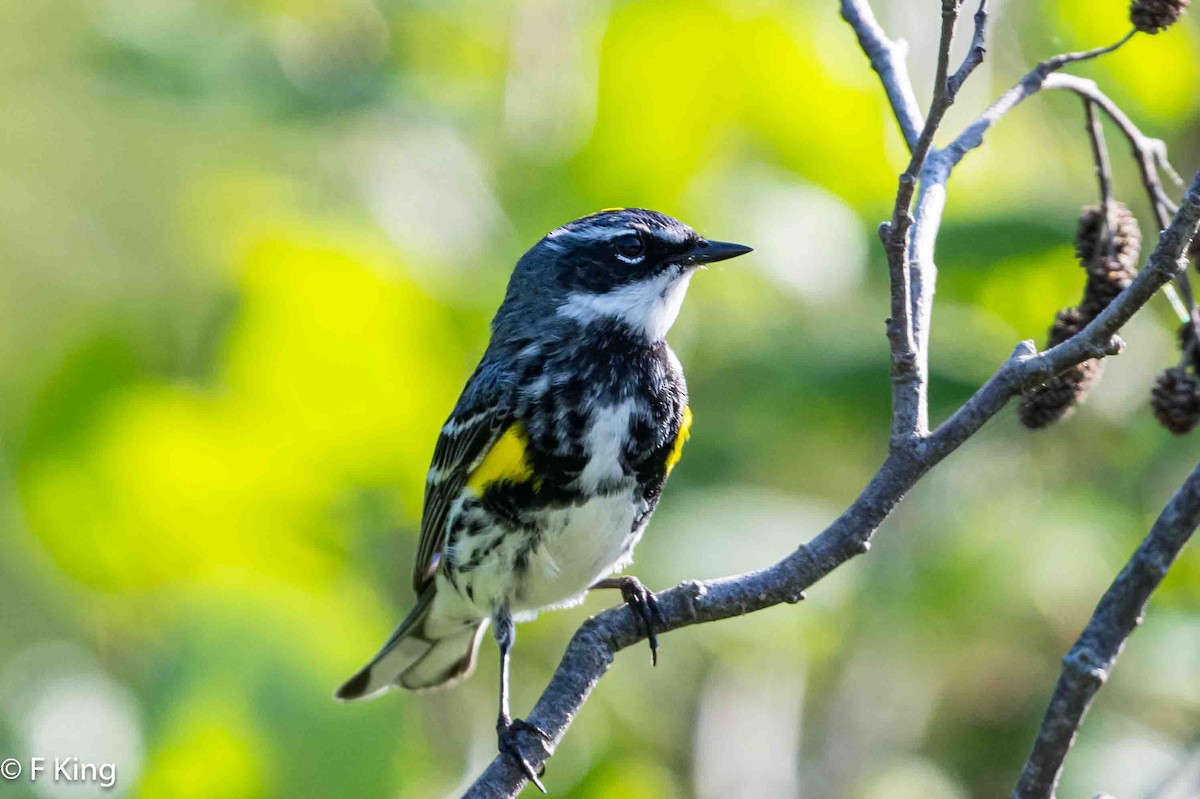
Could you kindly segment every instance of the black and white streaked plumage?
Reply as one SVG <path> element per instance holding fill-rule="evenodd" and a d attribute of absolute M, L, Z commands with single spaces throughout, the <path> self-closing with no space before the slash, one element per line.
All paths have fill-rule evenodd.
<path fill-rule="evenodd" d="M 633 578 L 604 579 L 628 564 L 688 434 L 691 416 L 682 368 L 663 338 L 678 314 L 691 277 L 704 264 L 750 252 L 745 246 L 705 240 L 681 222 L 654 211 L 614 208 L 575 221 L 550 232 L 519 260 L 493 324 L 491 342 L 442 431 L 428 476 L 420 542 L 413 575 L 418 604 L 374 659 L 337 691 L 340 699 L 358 699 L 393 686 L 419 690 L 448 684 L 470 673 L 481 636 L 490 620 L 502 654 L 500 744 L 538 782 L 515 745 L 512 732 L 525 724 L 509 718 L 507 695 L 508 653 L 515 635 L 513 624 L 542 610 L 579 603 L 590 587 L 619 587 L 646 622 L 653 647 L 652 596 Z"/>

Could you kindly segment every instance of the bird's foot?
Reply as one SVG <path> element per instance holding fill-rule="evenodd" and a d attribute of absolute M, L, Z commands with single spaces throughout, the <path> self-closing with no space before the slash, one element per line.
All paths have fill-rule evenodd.
<path fill-rule="evenodd" d="M 527 778 L 545 795 L 546 790 L 539 778 L 544 771 L 544 765 L 539 772 L 534 769 L 532 765 L 521 752 L 518 733 L 527 732 L 537 737 L 543 745 L 551 740 L 549 734 L 532 724 L 520 718 L 510 720 L 502 716 L 497 721 L 498 750 L 508 756 L 524 773 Z"/>
<path fill-rule="evenodd" d="M 657 666 L 658 641 L 655 628 L 664 621 L 655 595 L 634 576 L 622 576 L 599 581 L 592 588 L 616 588 L 620 590 L 626 603 L 642 621 L 651 651 L 652 665 Z"/>

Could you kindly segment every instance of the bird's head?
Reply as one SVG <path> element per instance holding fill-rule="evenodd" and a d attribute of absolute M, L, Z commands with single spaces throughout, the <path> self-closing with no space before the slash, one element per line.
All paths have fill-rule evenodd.
<path fill-rule="evenodd" d="M 676 318 L 693 273 L 707 264 L 751 252 L 751 247 L 706 239 L 678 220 L 654 211 L 639 209 L 610 209 L 573 221 L 550 232 L 523 256 L 512 276 L 505 305 L 511 306 L 511 311 L 537 317 L 565 317 L 586 325 L 595 322 L 617 322 L 651 341 L 661 341 Z"/>

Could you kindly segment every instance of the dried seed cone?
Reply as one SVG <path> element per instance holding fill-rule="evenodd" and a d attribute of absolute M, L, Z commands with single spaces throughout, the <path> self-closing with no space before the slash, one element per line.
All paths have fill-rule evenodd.
<path fill-rule="evenodd" d="M 1113 200 L 1112 254 L 1107 252 L 1106 242 L 1100 238 L 1105 226 L 1105 214 L 1100 206 L 1087 206 L 1081 211 L 1075 241 L 1076 254 L 1081 263 L 1088 269 L 1095 261 L 1107 261 L 1110 257 L 1119 262 L 1124 269 L 1136 272 L 1142 236 L 1136 218 L 1125 204 Z"/>
<path fill-rule="evenodd" d="M 1052 326 L 1049 331 L 1047 347 L 1054 347 L 1068 340 L 1083 329 L 1091 319 L 1078 308 L 1067 308 L 1059 311 Z"/>
<path fill-rule="evenodd" d="M 1197 343 L 1195 328 L 1190 322 L 1186 322 L 1179 327 L 1177 338 L 1180 350 L 1187 358 L 1187 363 L 1195 372 L 1200 373 L 1200 343 Z"/>
<path fill-rule="evenodd" d="M 1152 392 L 1152 404 L 1155 416 L 1162 425 L 1176 435 L 1186 434 L 1193 429 L 1200 420 L 1200 379 L 1183 369 L 1177 367 L 1168 369 L 1161 373 Z"/>
<path fill-rule="evenodd" d="M 1189 4 L 1189 0 L 1134 0 L 1130 7 L 1130 20 L 1139 31 L 1150 34 L 1155 34 L 1161 30 L 1165 30 L 1178 20 Z"/>
<path fill-rule="evenodd" d="M 1115 259 L 1103 259 L 1090 263 L 1087 269 L 1088 275 L 1080 310 L 1089 320 L 1097 315 L 1114 300 L 1119 293 L 1128 287 L 1137 273 L 1136 267 L 1131 267 Z"/>
<path fill-rule="evenodd" d="M 1100 377 L 1102 364 L 1096 360 L 1090 360 L 1062 372 L 1026 394 L 1018 408 L 1019 419 L 1028 429 L 1041 429 L 1054 422 L 1068 417 L 1085 398 Z"/>
<path fill-rule="evenodd" d="M 1105 215 L 1102 206 L 1087 206 L 1081 212 L 1075 240 L 1076 254 L 1088 274 L 1081 310 L 1088 319 L 1093 318 L 1124 290 L 1136 275 L 1141 243 L 1141 234 L 1136 218 L 1122 202 L 1113 201 L 1111 250 L 1107 240 Z"/>
<path fill-rule="evenodd" d="M 1018 408 L 1018 414 L 1022 423 L 1029 429 L 1041 429 L 1058 420 L 1067 417 L 1086 396 L 1101 374 L 1102 364 L 1099 360 L 1092 359 L 1070 368 L 1025 393 Z M 1080 331 L 1090 319 L 1079 309 L 1072 308 L 1059 311 L 1048 336 L 1048 346 L 1052 347 L 1065 341 Z"/>

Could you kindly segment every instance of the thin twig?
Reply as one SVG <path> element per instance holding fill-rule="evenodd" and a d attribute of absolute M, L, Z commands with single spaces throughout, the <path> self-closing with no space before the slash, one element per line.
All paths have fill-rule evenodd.
<path fill-rule="evenodd" d="M 1155 160 L 1158 165 L 1168 176 L 1177 187 L 1181 189 L 1185 187 L 1186 183 L 1182 177 L 1174 168 L 1170 163 L 1167 154 L 1165 143 L 1160 140 L 1156 140 L 1156 146 L 1153 152 Z"/>
<path fill-rule="evenodd" d="M 984 133 L 1018 103 L 1039 90 L 1051 74 L 1069 64 L 1092 59 L 1117 50 L 1136 33 L 1132 30 L 1112 45 L 1056 55 L 1038 64 L 1019 83 L 1003 95 L 943 150 L 932 150 L 932 142 L 937 128 L 954 99 L 947 76 L 949 51 L 958 10 L 958 0 L 943 0 L 937 74 L 930 112 L 907 169 L 901 175 L 891 222 L 882 228 L 892 281 L 892 319 L 888 329 L 892 350 L 893 420 L 891 447 L 893 451 L 908 445 L 920 447 L 928 428 L 928 348 L 936 270 L 934 247 L 945 204 L 945 182 L 964 154 L 982 143 Z M 905 296 L 909 301 L 908 313 L 898 318 L 897 306 Z M 915 212 L 909 210 L 915 189 L 920 186 Z M 983 13 L 981 27 L 986 31 L 986 8 Z"/>
<path fill-rule="evenodd" d="M 1044 83 L 1045 89 L 1065 89 L 1091 101 L 1109 117 L 1129 142 L 1146 192 L 1160 229 L 1166 226 L 1175 209 L 1175 204 L 1167 194 L 1158 173 L 1158 165 L 1166 160 L 1165 145 L 1159 140 L 1146 136 L 1112 100 L 1100 90 L 1094 81 L 1071 75 L 1058 74 L 1047 77 Z"/>
<path fill-rule="evenodd" d="M 879 77 L 909 152 L 915 148 L 924 120 L 915 96 L 905 63 L 907 47 L 903 41 L 889 39 L 876 19 L 869 3 L 865 0 L 841 0 L 841 16 L 854 30 L 861 48 L 867 56 L 872 67 Z"/>
<path fill-rule="evenodd" d="M 1083 102 L 1094 165 L 1099 187 L 1100 207 L 1104 222 L 1099 240 L 1104 242 L 1106 258 L 1114 255 L 1114 236 L 1115 230 L 1114 207 L 1112 196 L 1112 185 L 1111 166 L 1102 126 L 1093 101 L 1085 98 Z"/>
<path fill-rule="evenodd" d="M 933 94 L 929 113 L 905 171 L 900 175 L 891 219 L 879 229 L 887 257 L 891 287 L 891 316 L 886 327 L 891 349 L 891 373 L 893 408 L 890 448 L 893 452 L 918 444 L 928 431 L 927 363 L 921 338 L 927 337 L 927 327 L 920 319 L 921 310 L 931 301 L 933 276 L 926 280 L 925 271 L 934 269 L 932 259 L 915 259 L 910 257 L 910 232 L 915 220 L 910 210 L 920 175 L 932 150 L 932 143 L 942 119 L 953 101 L 948 85 L 949 55 L 959 11 L 959 0 L 942 0 L 942 21 Z"/>
<path fill-rule="evenodd" d="M 929 436 L 924 446 L 891 453 L 858 498 L 827 529 L 781 561 L 761 571 L 716 580 L 690 582 L 657 594 L 662 616 L 658 629 L 663 633 L 686 626 L 731 618 L 786 602 L 799 602 L 811 585 L 853 557 L 866 552 L 875 530 L 920 478 L 982 428 L 1017 392 L 1086 359 L 1116 353 L 1119 342 L 1113 338 L 1118 329 L 1185 265 L 1183 252 L 1200 224 L 1200 177 L 1197 173 L 1176 216 L 1159 241 L 1147 265 L 1123 293 L 1075 337 L 1048 351 L 1038 354 L 1032 342 L 1022 342 L 997 372 L 953 415 Z M 543 755 L 530 739 L 524 750 L 535 768 L 546 761 L 619 651 L 644 639 L 643 623 L 627 606 L 606 610 L 585 622 L 574 636 L 552 680 L 527 718 L 550 735 L 550 751 Z M 473 799 L 515 797 L 527 782 L 523 772 L 505 756 L 498 756 L 465 794 Z"/>
<path fill-rule="evenodd" d="M 1061 87 L 1065 89 L 1067 80 L 1083 80 L 1067 76 L 1055 76 L 1055 72 L 1068 64 L 1087 60 L 1112 52 L 1120 47 L 1131 38 L 1134 32 L 1132 31 L 1120 40 L 1111 45 L 1090 50 L 1057 55 L 1040 63 L 990 106 L 946 147 L 941 152 L 946 154 L 946 169 L 952 168 L 970 151 L 980 146 L 986 133 L 1006 114 L 1023 101 L 1043 88 Z M 1103 108 L 1104 103 L 1097 101 Z"/>
<path fill-rule="evenodd" d="M 1103 596 L 1080 637 L 1063 660 L 1062 671 L 1031 753 L 1011 799 L 1053 799 L 1061 775 L 1064 761 L 1095 695 L 1105 682 L 1126 641 L 1141 621 L 1147 602 L 1200 522 L 1200 469 L 1198 465 L 1171 499 L 1137 550 Z"/>
<path fill-rule="evenodd" d="M 1130 40 L 1137 33 L 1137 29 L 1131 29 L 1121 39 L 1110 45 L 1094 48 L 1089 50 L 1072 52 L 1057 55 L 1041 63 L 1036 69 L 1045 70 L 1045 74 L 1057 71 L 1068 64 L 1093 59 L 1102 55 L 1110 53 L 1118 49 Z"/>
<path fill-rule="evenodd" d="M 928 354 L 933 295 L 937 275 L 932 246 L 923 249 L 918 247 L 923 228 L 935 237 L 940 225 L 940 215 L 936 224 L 926 225 L 921 214 L 912 213 L 912 230 L 894 229 L 893 236 L 897 239 L 892 245 L 898 250 L 903 243 L 903 255 L 909 279 L 911 334 L 916 346 L 916 389 L 905 403 L 916 405 L 916 421 L 906 430 L 893 429 L 893 446 L 897 441 L 897 434 L 906 434 L 920 438 L 928 434 Z M 913 186 L 919 184 L 923 191 L 927 188 L 921 177 L 933 150 L 933 142 L 945 114 L 954 102 L 955 94 L 951 89 L 949 75 L 949 57 L 960 8 L 960 0 L 942 0 L 942 24 L 933 94 L 929 116 L 907 173 L 913 180 L 901 179 L 893 221 L 903 202 L 904 218 L 908 218 Z"/>
<path fill-rule="evenodd" d="M 970 48 L 961 65 L 947 81 L 947 91 L 952 101 L 955 98 L 960 88 L 973 71 L 983 62 L 986 54 L 986 31 L 988 16 L 988 0 L 980 0 L 978 8 L 974 15 L 974 31 Z"/>
<path fill-rule="evenodd" d="M 913 301 L 905 256 L 908 229 L 912 222 L 908 211 L 919 170 L 928 152 L 937 123 L 923 118 L 915 99 L 900 44 L 889 40 L 878 23 L 868 0 L 841 0 L 841 16 L 855 31 L 860 45 L 880 79 L 911 155 L 910 165 L 901 177 L 891 221 L 880 226 L 879 234 L 887 256 L 891 293 L 891 313 L 886 325 L 890 349 L 893 402 L 892 451 L 907 446 L 914 435 L 924 431 L 922 408 L 926 406 L 918 366 L 917 344 L 911 317 Z M 947 27 L 943 23 L 943 40 L 947 35 Z M 938 59 L 944 62 L 945 52 Z M 941 82 L 944 84 L 944 63 Z"/>
<path fill-rule="evenodd" d="M 1106 113 L 1130 144 L 1134 160 L 1138 167 L 1142 183 L 1160 230 L 1167 225 L 1177 207 L 1167 193 L 1158 172 L 1160 168 L 1171 176 L 1173 181 L 1178 182 L 1178 176 L 1167 158 L 1165 142 L 1145 135 L 1111 99 L 1101 91 L 1094 81 L 1070 75 L 1057 74 L 1047 78 L 1043 88 L 1068 90 L 1091 102 Z M 1190 321 L 1195 325 L 1199 314 L 1188 274 L 1186 270 L 1176 279 L 1177 293 L 1174 286 L 1169 286 L 1164 290 L 1182 322 Z"/>

